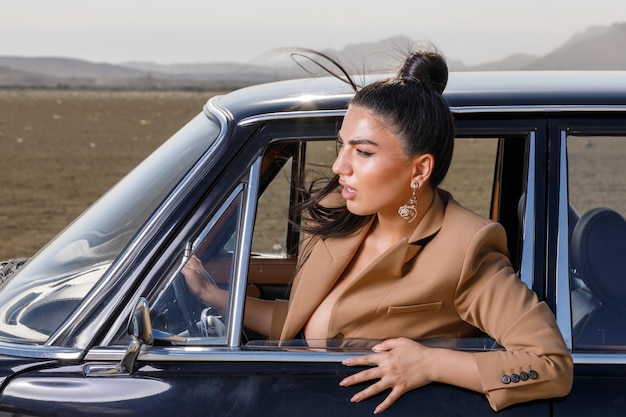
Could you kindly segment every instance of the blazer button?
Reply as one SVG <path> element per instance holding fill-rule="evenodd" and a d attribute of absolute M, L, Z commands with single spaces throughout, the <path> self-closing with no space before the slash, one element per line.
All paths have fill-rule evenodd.
<path fill-rule="evenodd" d="M 511 381 L 511 377 L 507 375 L 504 375 L 501 380 L 503 384 L 509 384 Z"/>
<path fill-rule="evenodd" d="M 519 374 L 520 380 L 525 381 L 529 379 L 529 374 L 525 372 L 522 372 Z"/>
<path fill-rule="evenodd" d="M 514 373 L 510 376 L 511 382 L 516 383 L 518 383 L 520 380 L 520 376 Z"/>
<path fill-rule="evenodd" d="M 536 379 L 538 377 L 538 373 L 534 370 L 530 370 L 528 374 L 530 379 Z"/>

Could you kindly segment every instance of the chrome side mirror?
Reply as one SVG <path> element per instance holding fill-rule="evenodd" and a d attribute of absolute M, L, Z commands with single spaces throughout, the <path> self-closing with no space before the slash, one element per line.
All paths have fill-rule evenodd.
<path fill-rule="evenodd" d="M 152 328 L 148 303 L 146 299 L 142 297 L 138 301 L 130 318 L 128 331 L 132 339 L 129 344 L 124 356 L 118 365 L 114 367 L 103 365 L 94 364 L 85 366 L 84 371 L 86 376 L 99 376 L 128 375 L 133 371 L 137 358 L 141 350 L 142 346 L 147 345 L 151 346 L 154 342 L 154 338 Z"/>
<path fill-rule="evenodd" d="M 138 342 L 142 345 L 147 345 L 152 346 L 154 342 L 149 308 L 147 300 L 145 298 L 141 297 L 138 301 L 133 312 L 129 325 L 128 331 L 133 340 Z"/>

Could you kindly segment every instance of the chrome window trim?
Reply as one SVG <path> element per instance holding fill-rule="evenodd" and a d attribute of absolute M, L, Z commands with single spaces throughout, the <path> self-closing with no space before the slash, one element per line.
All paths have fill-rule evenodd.
<path fill-rule="evenodd" d="M 458 114 L 481 113 L 517 113 L 540 112 L 554 113 L 565 112 L 621 112 L 626 111 L 626 105 L 504 105 L 502 106 L 451 106 L 450 109 L 453 113 Z"/>
<path fill-rule="evenodd" d="M 348 358 L 363 354 L 372 353 L 367 351 L 335 352 L 293 351 L 287 352 L 248 350 L 236 348 L 213 346 L 177 346 L 175 347 L 151 347 L 139 354 L 138 361 L 186 361 L 209 362 L 338 362 Z M 94 348 L 87 353 L 84 359 L 85 362 L 110 361 L 119 361 L 124 357 L 125 349 L 121 348 L 115 350 L 100 348 Z"/>
<path fill-rule="evenodd" d="M 520 266 L 520 278 L 531 290 L 533 287 L 534 246 L 535 228 L 535 171 L 536 167 L 535 160 L 536 138 L 536 133 L 532 130 L 529 134 L 529 138 L 527 187 L 525 197 L 524 222 L 524 226 L 522 230 L 522 254 Z"/>
<path fill-rule="evenodd" d="M 203 227 L 202 231 L 194 241 L 192 246 L 193 250 L 199 248 L 208 234 L 209 234 L 231 205 L 238 197 L 241 197 L 240 205 L 244 204 L 245 195 L 243 195 L 244 189 L 243 183 L 239 183 L 230 193 L 225 201 L 221 204 L 219 208 L 211 217 L 207 224 Z M 194 338 L 194 342 L 198 341 L 207 346 L 223 346 L 228 344 L 228 339 L 225 337 L 213 337 L 205 339 L 199 338 Z M 230 301 L 229 304 L 229 317 L 233 318 L 226 323 L 230 335 L 233 324 L 232 319 L 238 319 L 239 315 L 234 314 L 237 310 L 233 311 L 233 291 L 232 288 L 229 292 Z M 237 264 L 239 255 L 235 254 L 233 258 L 233 275 L 231 278 L 236 285 L 239 279 L 237 272 L 238 271 Z M 238 221 L 237 234 L 239 234 L 241 219 L 241 209 L 240 212 L 240 218 Z M 238 238 L 236 250 L 237 252 L 240 245 L 240 240 Z M 176 274 L 180 272 L 180 270 L 176 270 Z M 179 267 L 182 269 L 184 263 Z M 235 321 L 234 325 L 238 326 Z"/>
<path fill-rule="evenodd" d="M 606 365 L 626 365 L 626 353 L 572 353 L 572 357 L 575 364 Z"/>
<path fill-rule="evenodd" d="M 323 363 L 334 362 L 340 362 L 345 359 L 360 355 L 371 353 L 366 351 L 336 352 L 290 351 L 292 352 L 259 351 L 236 349 L 225 347 L 197 346 L 181 346 L 177 347 L 152 347 L 142 352 L 139 356 L 139 361 L 186 361 L 209 362 L 292 362 L 296 363 L 313 362 Z M 626 353 L 572 353 L 574 364 L 605 365 L 626 365 Z M 84 358 L 84 362 L 111 361 L 120 361 L 125 353 L 125 349 L 121 347 L 119 349 L 101 348 L 91 349 Z"/>
<path fill-rule="evenodd" d="M 241 127 L 253 124 L 265 122 L 277 119 L 315 118 L 320 117 L 343 117 L 348 109 L 341 109 L 339 110 L 326 110 L 306 111 L 278 112 L 268 113 L 260 115 L 247 117 L 240 120 L 237 124 L 237 126 Z"/>
<path fill-rule="evenodd" d="M 560 134 L 560 146 L 559 158 L 560 162 L 559 181 L 558 216 L 557 254 L 556 271 L 556 315 L 557 323 L 563 335 L 566 344 L 570 351 L 573 349 L 572 334 L 571 307 L 569 269 L 569 247 L 568 186 L 567 145 L 566 141 L 567 137 L 567 132 L 563 129 Z"/>
<path fill-rule="evenodd" d="M 567 112 L 622 112 L 626 111 L 626 105 L 518 105 L 503 106 L 451 106 L 450 111 L 455 114 L 492 113 L 517 113 L 540 112 L 552 113 Z M 347 109 L 338 109 L 334 110 L 295 111 L 291 112 L 272 112 L 264 114 L 246 117 L 237 122 L 237 126 L 241 127 L 253 124 L 265 122 L 277 119 L 311 118 L 320 117 L 340 117 L 345 115 Z"/>
<path fill-rule="evenodd" d="M 136 252 L 141 246 L 140 242 L 145 241 L 146 236 L 159 227 L 162 216 L 157 216 L 153 214 L 120 255 L 124 256 L 116 259 L 111 267 L 104 276 L 85 297 L 78 307 L 50 337 L 43 346 L 53 346 L 61 336 L 72 328 L 76 319 L 99 303 L 95 302 L 111 280 L 117 276 L 123 265 L 125 267 L 130 258 L 134 257 Z M 173 190 L 169 196 L 157 210 L 160 213 L 172 211 L 184 198 L 185 191 L 189 189 L 189 183 L 200 181 L 198 172 L 202 170 L 208 160 L 212 159 L 221 147 L 221 143 L 225 140 L 230 114 L 218 104 L 216 96 L 205 104 L 205 113 L 209 112 L 218 119 L 220 126 L 220 133 L 203 157 L 199 159 L 189 172 Z M 139 294 L 126 307 L 122 313 L 123 320 L 127 320 L 133 307 L 137 301 Z M 112 326 L 104 340 L 111 340 L 117 326 Z M 115 320 L 117 325 L 120 320 Z M 84 340 L 85 345 L 89 342 Z"/>
<path fill-rule="evenodd" d="M 248 175 L 248 182 L 245 192 L 245 197 L 243 201 L 243 208 L 240 214 L 240 229 L 239 243 L 236 248 L 235 269 L 233 276 L 234 281 L 231 290 L 231 302 L 228 339 L 228 345 L 232 347 L 236 347 L 240 345 L 240 339 L 242 331 L 246 293 L 247 279 L 250 255 L 252 250 L 252 241 L 262 163 L 262 156 L 259 156 L 250 168 Z"/>
<path fill-rule="evenodd" d="M 54 360 L 75 361 L 80 360 L 83 354 L 83 350 L 60 347 L 54 347 L 39 345 L 31 345 L 13 344 L 4 342 L 0 342 L 0 355 L 5 355 L 9 357 L 33 358 Z"/>

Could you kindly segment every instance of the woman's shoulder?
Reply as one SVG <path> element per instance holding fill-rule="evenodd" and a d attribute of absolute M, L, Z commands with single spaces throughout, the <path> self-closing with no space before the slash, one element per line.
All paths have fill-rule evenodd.
<path fill-rule="evenodd" d="M 454 233 L 461 233 L 465 232 L 469 235 L 473 235 L 486 228 L 493 229 L 504 232 L 503 227 L 498 223 L 479 214 L 472 210 L 467 208 L 461 204 L 448 192 L 444 190 L 437 190 L 445 203 L 444 219 L 442 228 L 454 230 Z"/>

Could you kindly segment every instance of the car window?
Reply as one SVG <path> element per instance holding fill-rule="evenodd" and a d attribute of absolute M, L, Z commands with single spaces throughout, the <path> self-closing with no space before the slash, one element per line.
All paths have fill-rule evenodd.
<path fill-rule="evenodd" d="M 294 182 L 299 170 L 303 170 L 307 182 L 321 178 L 329 178 L 333 175 L 331 167 L 336 155 L 335 140 L 321 140 L 315 141 L 288 143 L 281 143 L 270 147 L 266 152 L 264 158 L 264 171 L 265 181 L 261 181 L 263 188 L 259 199 L 253 239 L 253 254 L 285 258 L 298 253 L 289 242 L 289 229 L 287 220 L 290 215 L 289 210 L 290 204 L 296 197 Z"/>
<path fill-rule="evenodd" d="M 225 344 L 229 325 L 229 313 L 232 300 L 232 291 L 235 273 L 235 259 L 240 233 L 241 208 L 243 197 L 243 185 L 239 185 L 235 190 L 203 229 L 191 240 L 170 273 L 169 283 L 156 299 L 151 310 L 152 327 L 158 332 L 162 332 L 166 336 L 176 336 L 175 341 L 180 344 Z M 202 303 L 191 291 L 182 272 L 183 268 L 190 267 L 201 270 L 200 279 L 209 281 L 223 291 L 224 305 L 213 305 L 209 303 Z"/>
<path fill-rule="evenodd" d="M 296 259 L 289 240 L 288 216 L 292 215 L 289 211 L 289 206 L 295 201 L 293 186 L 298 169 L 304 169 L 307 184 L 312 180 L 332 177 L 332 165 L 336 157 L 335 140 L 319 140 L 288 144 L 273 144 L 265 153 L 263 165 L 265 174 L 271 173 L 272 178 L 266 178 L 269 184 L 262 186 L 255 223 L 253 251 L 248 280 L 257 290 L 255 295 L 269 299 L 288 297 L 288 287 L 295 270 L 295 263 L 289 263 L 289 259 Z M 453 194 L 460 203 L 484 216 L 499 220 L 502 192 L 495 189 L 504 182 L 500 179 L 496 180 L 502 173 L 499 161 L 503 154 L 503 143 L 507 141 L 519 143 L 525 148 L 526 142 L 518 136 L 509 138 L 495 137 L 472 138 L 460 137 L 456 139 L 454 158 L 448 175 L 441 187 Z M 282 281 L 284 285 L 279 290 L 271 291 L 271 282 L 263 281 L 262 275 L 267 275 L 268 267 L 278 268 L 277 260 L 282 260 L 290 266 Z M 513 209 L 516 220 L 513 235 L 518 236 L 517 208 L 525 173 L 524 169 L 516 171 L 516 178 L 508 181 L 515 184 Z M 269 349 L 271 345 L 258 340 L 261 336 L 248 338 L 257 349 L 265 346 Z M 520 166 L 525 163 L 525 152 L 517 152 L 515 157 L 521 161 Z M 278 270 L 272 277 L 283 273 Z M 269 168 L 271 164 L 277 164 L 274 169 Z M 268 259 L 275 261 L 269 265 Z"/>
<path fill-rule="evenodd" d="M 456 138 L 454 153 L 448 174 L 443 182 L 441 187 L 452 193 L 456 200 L 466 207 L 486 217 L 491 217 L 492 195 L 498 145 L 498 138 Z"/>
<path fill-rule="evenodd" d="M 626 350 L 626 254 L 626 195 L 624 182 L 626 178 L 626 136 L 591 136 L 567 135 L 568 193 L 569 205 L 568 209 L 570 242 L 570 271 L 572 330 L 573 348 L 579 350 Z"/>
<path fill-rule="evenodd" d="M 335 141 L 328 138 L 324 140 L 290 141 L 273 143 L 264 152 L 259 173 L 259 195 L 253 234 L 253 243 L 249 261 L 246 291 L 248 295 L 264 299 L 288 298 L 289 284 L 294 275 L 301 237 L 291 224 L 299 221 L 289 209 L 296 200 L 295 177 L 304 171 L 306 183 L 332 176 L 332 164 L 336 157 Z M 188 258 L 181 256 L 169 275 L 169 283 L 152 304 L 153 326 L 156 330 L 181 337 L 186 344 L 219 344 L 226 341 L 225 334 L 229 327 L 228 315 L 218 308 L 202 304 L 189 291 L 180 272 Z M 451 192 L 459 202 L 483 215 L 498 219 L 501 193 L 494 191 L 501 182 L 496 180 L 500 174 L 499 161 L 501 157 L 503 139 L 499 137 L 482 138 L 457 138 L 454 160 L 448 177 L 442 187 Z M 241 229 L 241 206 L 243 198 L 243 184 L 239 191 L 233 194 L 192 243 L 193 254 L 200 259 L 209 277 L 223 290 L 230 291 L 235 271 L 235 254 Z M 242 329 L 242 343 L 264 338 L 247 329 Z M 523 181 L 521 172 L 517 181 Z M 517 191 L 515 207 L 519 196 Z"/>

